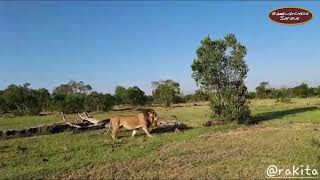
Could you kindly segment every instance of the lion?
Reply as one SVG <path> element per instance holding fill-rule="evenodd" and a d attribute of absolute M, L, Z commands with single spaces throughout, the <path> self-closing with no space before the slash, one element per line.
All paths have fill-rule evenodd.
<path fill-rule="evenodd" d="M 123 127 L 130 130 L 133 130 L 132 135 L 133 138 L 137 132 L 137 128 L 142 128 L 149 138 L 153 137 L 150 133 L 148 129 L 153 123 L 156 127 L 157 126 L 158 116 L 156 112 L 152 110 L 144 110 L 146 111 L 140 113 L 136 115 L 118 115 L 111 118 L 109 128 L 107 132 L 108 133 L 112 125 L 112 135 L 111 135 L 114 140 L 116 140 L 116 133 L 119 129 Z"/>

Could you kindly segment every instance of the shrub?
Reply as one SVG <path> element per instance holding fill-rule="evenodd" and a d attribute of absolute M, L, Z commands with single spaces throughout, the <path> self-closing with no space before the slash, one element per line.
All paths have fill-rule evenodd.
<path fill-rule="evenodd" d="M 247 100 L 247 88 L 244 83 L 248 70 L 248 68 L 244 60 L 246 53 L 246 48 L 237 41 L 236 37 L 232 34 L 228 34 L 222 39 L 216 40 L 212 40 L 209 36 L 203 39 L 200 46 L 196 51 L 197 57 L 193 62 L 192 66 L 193 73 L 192 75 L 195 80 L 210 96 L 210 105 L 212 112 L 212 116 L 214 119 L 236 121 L 239 123 L 248 123 L 250 120 L 250 113 Z"/>

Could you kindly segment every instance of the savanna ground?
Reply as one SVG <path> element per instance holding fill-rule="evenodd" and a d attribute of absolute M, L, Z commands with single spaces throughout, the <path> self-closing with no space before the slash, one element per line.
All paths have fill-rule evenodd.
<path fill-rule="evenodd" d="M 250 105 L 253 116 L 259 123 L 250 126 L 231 124 L 213 127 L 202 127 L 202 123 L 208 119 L 209 107 L 205 105 L 201 106 L 194 106 L 190 104 L 169 108 L 155 108 L 161 119 L 171 119 L 172 115 L 192 128 L 179 133 L 165 133 L 157 134 L 154 138 L 148 139 L 140 129 L 135 139 L 130 137 L 131 131 L 122 131 L 118 134 L 119 140 L 115 142 L 111 139 L 110 132 L 106 135 L 106 130 L 97 130 L 74 134 L 70 132 L 26 138 L 20 138 L 4 140 L 0 140 L 0 175 L 1 179 L 52 178 L 85 179 L 89 178 L 96 179 L 126 179 L 130 178 L 139 179 L 165 179 L 172 178 L 179 179 L 202 178 L 266 178 L 266 170 L 269 165 L 276 165 L 280 167 L 289 168 L 293 165 L 308 165 L 312 168 L 320 169 L 320 98 L 312 98 L 308 99 L 293 99 L 290 104 L 277 103 L 273 100 L 252 100 Z M 0 118 L 0 130 L 45 124 L 61 121 L 59 113 L 45 116 L 30 116 L 11 118 Z M 95 113 L 92 115 L 98 119 L 108 118 L 116 114 L 135 113 L 128 111 L 112 111 L 104 113 Z M 76 116 L 67 116 L 71 120 Z"/>

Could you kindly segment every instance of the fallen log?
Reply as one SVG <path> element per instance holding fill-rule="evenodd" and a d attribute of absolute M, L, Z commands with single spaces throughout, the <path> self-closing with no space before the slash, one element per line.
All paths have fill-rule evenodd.
<path fill-rule="evenodd" d="M 183 123 L 178 121 L 159 121 L 158 120 L 157 127 L 151 130 L 151 133 L 157 133 L 174 132 L 180 132 L 182 130 L 191 129 L 188 127 Z"/>
<path fill-rule="evenodd" d="M 80 122 L 77 120 L 74 121 L 77 123 L 71 123 L 67 121 L 65 116 L 63 112 L 61 112 L 61 114 L 63 122 L 47 125 L 40 125 L 35 127 L 20 129 L 16 129 L 10 130 L 0 131 L 0 139 L 4 139 L 22 137 L 27 137 L 41 135 L 52 134 L 64 132 L 68 131 L 81 132 L 89 130 L 95 130 L 104 128 L 109 121 L 108 119 L 106 120 L 99 121 L 95 119 L 90 117 L 87 113 L 83 113 L 83 115 L 78 114 L 81 118 Z"/>

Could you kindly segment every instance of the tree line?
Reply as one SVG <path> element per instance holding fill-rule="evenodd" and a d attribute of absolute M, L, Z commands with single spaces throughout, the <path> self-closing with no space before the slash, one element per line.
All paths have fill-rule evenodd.
<path fill-rule="evenodd" d="M 261 82 L 256 88 L 256 92 L 249 92 L 248 96 L 250 97 L 248 98 L 261 98 L 259 99 L 270 98 L 276 99 L 279 101 L 285 102 L 290 101 L 290 98 L 294 98 L 296 97 L 301 98 L 316 97 L 320 97 L 320 86 L 316 87 L 311 87 L 307 84 L 306 83 L 302 83 L 294 87 L 282 88 L 273 88 L 269 83 L 264 81 L 265 82 Z"/>
<path fill-rule="evenodd" d="M 65 84 L 62 84 L 55 88 L 51 94 L 46 88 L 34 89 L 30 88 L 30 83 L 26 83 L 22 85 L 11 84 L 5 89 L 0 91 L 0 114 L 11 112 L 17 115 L 31 114 L 32 115 L 47 111 L 61 111 L 67 113 L 73 113 L 85 111 L 89 112 L 96 111 L 107 111 L 116 105 L 125 105 L 133 107 L 156 104 L 164 106 L 169 106 L 175 103 L 206 101 L 210 101 L 210 94 L 200 89 L 195 91 L 195 93 L 186 95 L 182 95 L 180 91 L 180 84 L 172 80 L 165 80 L 161 81 L 152 82 L 153 92 L 152 90 L 152 95 L 146 95 L 145 92 L 136 86 L 126 88 L 122 86 L 117 86 L 115 90 L 114 94 L 106 93 L 101 93 L 94 91 L 90 85 L 83 82 L 71 81 Z M 268 82 L 261 82 L 256 88 L 256 92 L 248 92 L 247 97 L 251 99 L 256 98 L 262 99 L 267 98 L 272 98 L 282 102 L 289 102 L 291 98 L 298 97 L 302 98 L 313 97 L 320 97 L 320 86 L 316 87 L 310 87 L 307 83 L 302 83 L 297 86 L 289 88 L 272 88 Z"/>
<path fill-rule="evenodd" d="M 5 89 L 0 91 L 0 114 L 9 113 L 13 113 L 16 115 L 23 115 L 27 114 L 32 115 L 47 111 L 58 111 L 68 113 L 73 113 L 85 111 L 89 112 L 92 111 L 107 111 L 116 105 L 125 105 L 133 107 L 149 105 L 154 103 L 165 106 L 169 106 L 173 103 L 176 103 L 182 101 L 180 90 L 180 84 L 172 80 L 167 80 L 163 81 L 152 82 L 153 88 L 152 95 L 146 95 L 145 92 L 136 86 L 126 88 L 122 86 L 117 86 L 115 90 L 114 94 L 106 93 L 100 93 L 92 89 L 91 85 L 87 84 L 82 81 L 71 81 L 65 84 L 61 84 L 50 93 L 46 88 L 32 89 L 29 82 L 22 85 L 16 85 L 14 84 L 10 85 Z"/>

